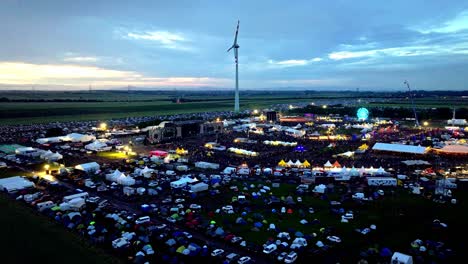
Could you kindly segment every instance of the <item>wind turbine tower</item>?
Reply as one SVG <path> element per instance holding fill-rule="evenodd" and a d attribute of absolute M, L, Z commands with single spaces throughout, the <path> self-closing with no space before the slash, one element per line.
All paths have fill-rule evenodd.
<path fill-rule="evenodd" d="M 227 51 L 228 52 L 232 49 L 234 49 L 234 54 L 236 70 L 235 81 L 235 101 L 234 110 L 235 112 L 239 112 L 239 96 L 238 69 L 238 50 L 240 46 L 237 44 L 237 40 L 239 28 L 239 24 L 240 22 L 238 19 L 238 22 L 235 34 L 235 38 L 233 44 Z"/>
<path fill-rule="evenodd" d="M 415 119 L 415 123 L 416 127 L 419 127 L 420 125 L 418 120 L 417 115 L 415 108 L 414 102 L 411 91 L 409 83 L 406 79 L 404 82 L 405 85 L 406 83 L 407 88 L 408 88 L 410 100 L 411 100 L 412 108 L 414 115 Z"/>

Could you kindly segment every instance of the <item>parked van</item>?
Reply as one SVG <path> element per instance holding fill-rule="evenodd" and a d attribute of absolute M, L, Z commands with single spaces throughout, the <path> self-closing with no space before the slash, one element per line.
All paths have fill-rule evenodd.
<path fill-rule="evenodd" d="M 285 258 L 285 260 L 284 258 L 285 263 L 291 263 L 295 262 L 298 256 L 296 252 L 290 252 Z"/>

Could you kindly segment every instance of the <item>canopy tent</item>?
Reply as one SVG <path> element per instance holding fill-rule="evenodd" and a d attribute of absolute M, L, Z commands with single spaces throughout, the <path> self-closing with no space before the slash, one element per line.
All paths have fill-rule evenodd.
<path fill-rule="evenodd" d="M 284 167 L 288 165 L 287 164 L 284 160 L 281 160 L 278 164 L 278 166 Z"/>
<path fill-rule="evenodd" d="M 373 147 L 372 149 L 375 150 L 379 151 L 398 152 L 402 153 L 419 154 L 424 154 L 427 152 L 428 148 L 420 146 L 416 146 L 400 144 L 377 143 L 376 143 Z"/>
<path fill-rule="evenodd" d="M 294 162 L 291 161 L 293 160 L 289 160 L 287 163 L 288 166 L 294 166 Z"/>
<path fill-rule="evenodd" d="M 154 156 L 162 158 L 166 157 L 168 154 L 168 152 L 160 150 L 153 150 L 155 151 L 150 151 L 150 157 Z"/>
<path fill-rule="evenodd" d="M 311 166 L 311 164 L 306 160 L 305 160 L 302 165 L 307 168 Z"/>
<path fill-rule="evenodd" d="M 296 160 L 295 164 L 294 162 L 294 166 L 299 167 L 303 166 L 302 162 L 299 161 L 299 160 Z"/>
<path fill-rule="evenodd" d="M 350 171 L 350 176 L 359 176 L 359 171 L 353 166 Z"/>
<path fill-rule="evenodd" d="M 332 163 L 331 165 L 330 161 L 327 161 L 324 165 L 324 167 L 332 167 Z"/>

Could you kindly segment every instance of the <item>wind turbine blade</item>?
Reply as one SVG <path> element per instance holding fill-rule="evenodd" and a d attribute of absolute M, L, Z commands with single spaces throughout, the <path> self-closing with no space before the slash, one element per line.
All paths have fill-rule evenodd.
<path fill-rule="evenodd" d="M 235 46 L 237 44 L 237 40 L 239 28 L 239 24 L 240 22 L 238 19 L 238 22 L 236 30 L 234 42 L 233 46 Z"/>
<path fill-rule="evenodd" d="M 235 47 L 234 46 L 234 45 L 230 47 L 227 51 L 228 52 Z"/>

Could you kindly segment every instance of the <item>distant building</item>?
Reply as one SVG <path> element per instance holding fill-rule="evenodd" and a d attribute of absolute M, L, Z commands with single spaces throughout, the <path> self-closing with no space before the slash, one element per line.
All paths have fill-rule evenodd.
<path fill-rule="evenodd" d="M 266 117 L 267 121 L 276 122 L 277 120 L 277 112 L 275 111 L 270 111 L 266 112 Z"/>
<path fill-rule="evenodd" d="M 447 124 L 450 125 L 466 125 L 467 123 L 466 119 L 451 119 L 447 121 Z"/>
<path fill-rule="evenodd" d="M 174 122 L 164 121 L 157 126 L 151 127 L 148 130 L 147 139 L 146 137 L 148 143 L 153 144 L 164 142 L 168 142 L 173 141 L 177 139 L 203 135 L 207 135 L 221 133 L 223 132 L 223 122 L 214 122 L 192 121 L 182 121 Z"/>

